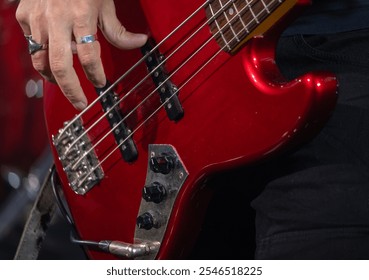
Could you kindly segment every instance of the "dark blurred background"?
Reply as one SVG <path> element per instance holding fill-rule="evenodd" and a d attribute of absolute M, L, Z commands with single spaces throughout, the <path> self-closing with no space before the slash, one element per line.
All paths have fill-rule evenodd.
<path fill-rule="evenodd" d="M 49 149 L 44 120 L 42 98 L 42 79 L 33 69 L 25 40 L 21 29 L 16 21 L 15 14 L 18 1 L 12 0 L 0 0 L 0 132 L 0 259 L 13 259 L 28 213 L 51 164 L 52 160 Z M 84 255 L 78 246 L 72 245 L 69 241 L 69 227 L 58 212 L 52 223 L 40 253 L 39 259 L 83 259 Z"/>

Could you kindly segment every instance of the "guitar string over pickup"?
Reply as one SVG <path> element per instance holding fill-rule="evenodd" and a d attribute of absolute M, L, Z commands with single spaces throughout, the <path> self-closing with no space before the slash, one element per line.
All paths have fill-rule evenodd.
<path fill-rule="evenodd" d="M 168 118 L 172 121 L 178 121 L 183 117 L 184 113 L 183 109 L 178 97 L 179 92 L 177 87 L 171 82 L 168 75 L 165 70 L 163 62 L 165 58 L 157 49 L 153 51 L 155 45 L 154 41 L 151 39 L 146 42 L 146 43 L 141 49 L 141 51 L 144 56 L 147 56 L 145 60 L 149 73 L 151 73 L 151 77 L 157 89 L 157 93 L 159 94 L 160 100 L 164 105 L 165 102 L 165 108 Z"/>
<path fill-rule="evenodd" d="M 123 116 L 120 108 L 116 103 L 118 99 L 117 95 L 111 90 L 105 93 L 104 92 L 110 87 L 109 81 L 103 88 L 96 88 L 96 91 L 99 96 L 104 93 L 104 94 L 100 100 L 103 110 L 107 114 L 106 117 L 108 121 L 110 126 L 113 129 L 112 133 L 118 146 L 120 144 L 120 151 L 123 158 L 126 162 L 132 162 L 136 160 L 138 156 L 138 152 L 132 137 L 130 137 L 131 131 L 127 126 L 123 120 Z"/>

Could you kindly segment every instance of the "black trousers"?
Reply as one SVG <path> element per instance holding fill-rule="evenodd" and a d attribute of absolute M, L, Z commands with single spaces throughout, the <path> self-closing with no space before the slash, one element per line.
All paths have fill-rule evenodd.
<path fill-rule="evenodd" d="M 327 70 L 337 74 L 339 82 L 339 97 L 337 106 L 331 118 L 318 135 L 308 143 L 294 152 L 271 160 L 260 165 L 246 168 L 219 175 L 214 181 L 217 193 L 209 209 L 207 220 L 192 258 L 222 259 L 369 259 L 369 29 L 339 34 L 284 37 L 280 40 L 277 51 L 277 62 L 285 76 L 290 79 L 306 72 L 317 70 Z"/>
<path fill-rule="evenodd" d="M 369 29 L 352 32 L 320 36 L 296 36 L 282 39 L 278 48 L 278 62 L 285 75 L 290 78 L 304 72 L 314 70 L 328 70 L 336 73 L 339 81 L 339 97 L 337 106 L 332 116 L 321 132 L 309 143 L 296 152 L 277 161 L 269 167 L 269 174 L 273 174 L 265 185 L 263 192 L 251 203 L 256 212 L 256 258 L 261 259 L 369 259 Z M 279 165 L 277 174 L 270 170 Z"/>

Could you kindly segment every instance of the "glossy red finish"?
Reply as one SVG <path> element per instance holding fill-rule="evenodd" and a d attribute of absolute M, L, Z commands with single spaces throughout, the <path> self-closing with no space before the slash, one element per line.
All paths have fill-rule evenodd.
<path fill-rule="evenodd" d="M 274 48 L 277 37 L 275 29 L 266 35 L 251 41 L 235 55 L 222 52 L 180 90 L 179 96 L 185 112 L 184 117 L 178 122 L 169 121 L 163 109 L 155 115 L 133 135 L 139 152 L 138 158 L 133 164 L 124 163 L 118 151 L 102 164 L 106 177 L 85 196 L 77 195 L 70 189 L 65 175 L 55 153 L 57 169 L 63 183 L 64 192 L 81 238 L 89 240 L 102 240 L 106 239 L 133 242 L 135 223 L 141 199 L 141 192 L 145 182 L 148 154 L 148 144 L 172 144 L 178 152 L 189 174 L 175 203 L 164 239 L 157 258 L 162 259 L 185 258 L 197 234 L 197 229 L 201 222 L 210 193 L 206 186 L 206 178 L 217 171 L 253 163 L 283 150 L 309 135 L 329 116 L 336 98 L 336 78 L 328 73 L 311 73 L 292 81 L 285 81 L 274 62 Z M 118 11 L 126 27 L 135 31 L 148 32 L 158 43 L 199 6 L 203 2 L 196 0 L 144 0 L 140 1 L 128 0 L 123 2 Z M 167 72 L 171 73 L 190 55 L 200 49 L 197 57 L 173 75 L 172 81 L 179 87 L 204 63 L 220 49 L 214 40 L 201 50 L 201 46 L 210 36 L 210 30 L 206 26 L 187 44 L 170 58 L 166 65 Z M 54 85 L 47 84 L 45 100 L 46 117 L 50 136 L 55 135 L 64 122 L 73 118 L 77 113 Z M 134 62 L 141 58 L 140 51 L 119 51 L 109 46 L 101 37 L 104 64 L 111 81 L 125 72 Z M 206 19 L 203 10 L 159 48 L 167 58 L 175 48 Z M 121 104 L 124 111 L 128 112 L 152 90 L 151 82 L 146 82 Z M 136 127 L 142 118 L 157 107 L 158 101 L 156 95 L 127 120 L 131 128 Z M 129 80 L 123 80 L 119 88 L 125 91 L 147 73 L 142 66 Z M 100 160 L 115 146 L 111 136 L 95 150 Z M 104 121 L 89 133 L 93 142 L 108 131 L 108 124 Z M 90 102 L 96 98 L 94 90 L 84 77 L 83 72 L 79 70 L 83 87 Z M 83 117 L 86 128 L 101 112 L 101 108 L 97 105 Z M 91 258 L 113 258 L 113 256 L 95 251 L 88 251 Z"/>

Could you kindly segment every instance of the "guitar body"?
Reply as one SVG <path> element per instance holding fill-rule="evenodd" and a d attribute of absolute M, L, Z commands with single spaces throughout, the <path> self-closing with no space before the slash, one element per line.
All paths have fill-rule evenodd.
<path fill-rule="evenodd" d="M 65 197 L 80 238 L 84 240 L 110 240 L 134 244 L 137 239 L 148 238 L 152 235 L 158 236 L 159 249 L 148 258 L 164 259 L 185 258 L 194 242 L 201 224 L 211 192 L 206 187 L 206 179 L 216 172 L 249 164 L 284 150 L 311 136 L 328 117 L 333 108 L 336 97 L 336 78 L 329 73 L 309 73 L 292 81 L 286 81 L 279 72 L 274 60 L 274 51 L 279 32 L 285 25 L 288 18 L 304 5 L 307 1 L 293 1 L 287 12 L 282 15 L 264 35 L 250 39 L 235 52 L 224 52 L 216 41 L 212 40 L 203 48 L 204 43 L 211 37 L 210 29 L 207 25 L 177 51 L 176 49 L 207 20 L 205 9 L 201 9 L 169 39 L 165 38 L 203 3 L 198 0 L 141 0 L 126 0 L 117 2 L 117 13 L 128 30 L 146 32 L 158 43 L 165 39 L 158 50 L 168 59 L 165 65 L 166 72 L 175 74 L 169 78 L 179 89 L 178 97 L 184 112 L 182 117 L 175 121 L 169 119 L 163 108 L 152 114 L 161 104 L 157 93 L 130 115 L 128 114 L 155 88 L 151 79 L 137 87 L 120 105 L 124 115 L 129 115 L 125 123 L 135 132 L 132 137 L 138 152 L 137 159 L 126 163 L 119 151 L 112 152 L 117 145 L 110 133 L 109 123 L 103 120 L 87 133 L 93 145 L 104 135 L 109 135 L 94 150 L 104 173 L 103 178 L 84 195 L 77 194 L 71 188 L 57 152 L 54 147 L 55 163 Z M 166 199 L 157 203 L 143 201 L 142 190 L 148 184 L 149 176 L 153 176 L 163 184 L 173 185 L 173 177 L 177 176 L 183 180 L 172 197 L 173 203 L 165 208 L 166 221 L 161 223 L 161 229 L 137 229 L 137 218 L 143 210 L 141 206 L 163 209 Z M 65 121 L 70 121 L 78 114 L 55 85 L 46 83 L 45 88 L 45 112 L 50 140 L 58 134 Z M 99 38 L 103 52 L 102 56 L 108 78 L 112 82 L 128 70 L 134 63 L 142 58 L 141 50 L 123 51 L 115 49 L 103 40 L 102 34 Z M 150 175 L 149 160 L 154 154 L 149 145 L 169 146 L 169 153 L 175 153 L 176 159 L 182 165 L 177 175 Z M 147 75 L 146 67 L 138 67 L 131 79 L 123 79 L 116 89 L 123 96 L 139 81 Z M 87 127 L 103 113 L 99 103 L 82 116 L 83 126 Z M 90 103 L 97 98 L 95 90 L 85 78 L 76 61 L 82 85 Z M 88 256 L 95 259 L 111 259 L 117 256 L 87 247 Z M 182 66 L 181 63 L 197 51 L 196 57 Z"/>

